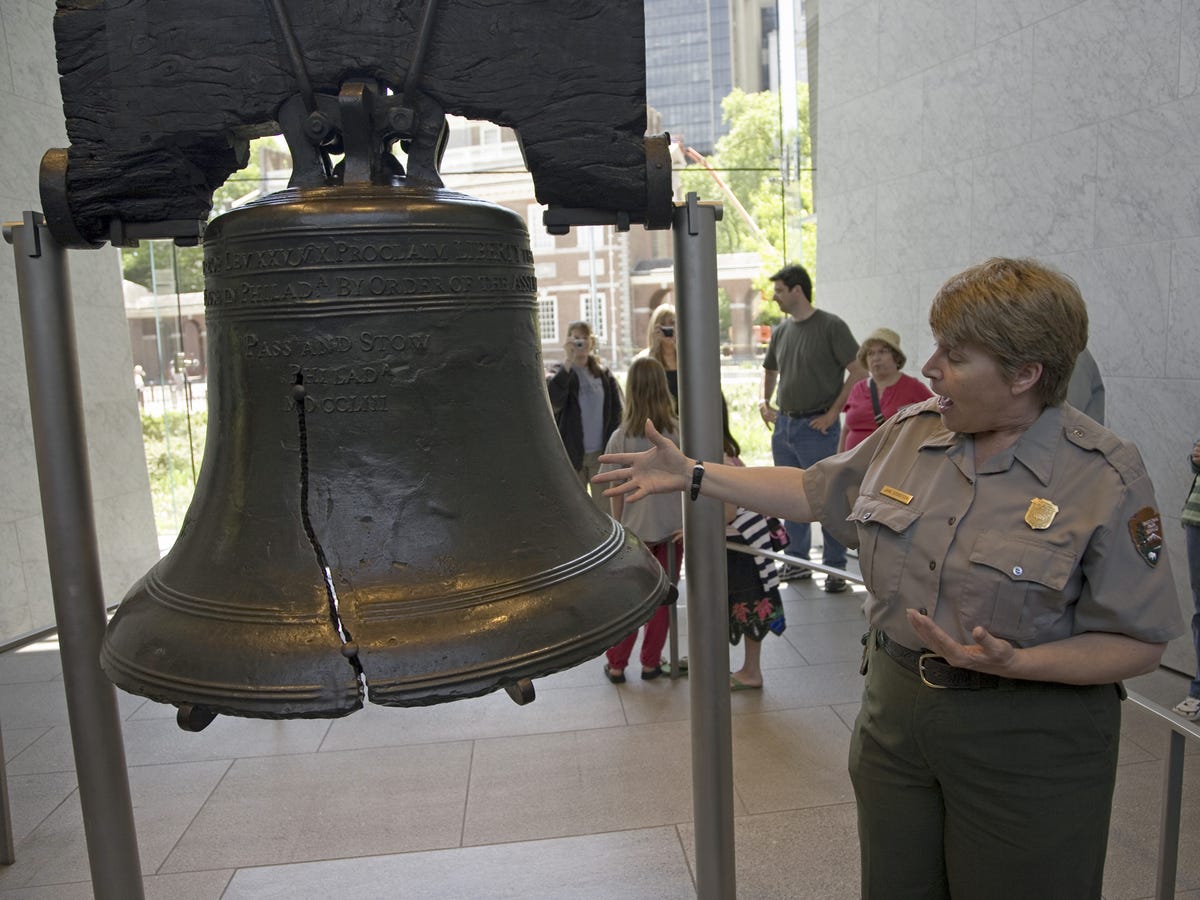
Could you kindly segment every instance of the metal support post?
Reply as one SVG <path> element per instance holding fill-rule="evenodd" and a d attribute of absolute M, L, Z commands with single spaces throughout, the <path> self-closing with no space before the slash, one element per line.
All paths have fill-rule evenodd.
<path fill-rule="evenodd" d="M 1173 898 L 1175 894 L 1182 802 L 1185 741 L 1185 735 L 1171 729 L 1169 736 L 1168 752 L 1164 767 L 1164 775 L 1158 868 L 1156 882 L 1155 898 Z"/>
<path fill-rule="evenodd" d="M 0 739 L 0 864 L 9 865 L 15 862 L 15 855 L 11 816 L 10 799 L 7 778 L 7 772 L 2 739 Z"/>
<path fill-rule="evenodd" d="M 678 628 L 678 600 L 674 599 L 669 605 L 669 626 L 668 630 L 669 666 L 669 679 L 676 680 L 683 674 L 679 651 Z M 676 543 L 672 540 L 667 545 L 668 571 L 673 577 L 678 563 L 676 555 Z"/>
<path fill-rule="evenodd" d="M 4 226 L 4 238 L 13 245 L 36 456 L 55 614 L 58 626 L 66 700 L 94 895 L 97 900 L 141 900 L 144 896 L 116 691 L 99 668 L 99 652 L 106 619 L 93 510 L 75 332 L 65 256 L 38 213 L 24 212 L 23 222 Z"/>
<path fill-rule="evenodd" d="M 736 896 L 727 604 L 727 581 L 723 505 L 714 499 L 701 497 L 695 503 L 684 499 L 684 560 L 688 587 L 687 595 L 693 798 L 697 900 L 733 900 Z M 723 459 L 715 222 L 721 217 L 720 205 L 700 204 L 694 192 L 674 210 L 675 294 L 677 307 L 682 450 L 690 457 L 718 463 Z"/>

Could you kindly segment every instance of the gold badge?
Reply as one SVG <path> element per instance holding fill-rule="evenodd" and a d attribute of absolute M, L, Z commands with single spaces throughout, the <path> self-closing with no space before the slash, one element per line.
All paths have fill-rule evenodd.
<path fill-rule="evenodd" d="M 1161 555 L 1163 540 L 1162 519 L 1153 507 L 1144 507 L 1130 518 L 1128 525 L 1131 537 L 1138 552 L 1150 566 L 1155 567 Z"/>
<path fill-rule="evenodd" d="M 1032 529 L 1039 530 L 1049 528 L 1060 508 L 1048 499 L 1038 498 L 1033 497 L 1023 519 Z"/>
<path fill-rule="evenodd" d="M 913 495 L 907 493 L 893 487 L 884 485 L 879 491 L 882 495 L 898 501 L 903 504 L 908 505 L 913 499 Z"/>

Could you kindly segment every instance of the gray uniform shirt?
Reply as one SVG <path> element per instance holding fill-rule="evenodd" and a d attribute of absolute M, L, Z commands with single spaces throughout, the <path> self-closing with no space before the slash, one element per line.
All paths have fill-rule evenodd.
<path fill-rule="evenodd" d="M 859 546 L 861 571 L 871 593 L 864 608 L 870 623 L 912 650 L 922 646 L 905 619 L 905 609 L 925 607 L 936 622 L 960 643 L 973 643 L 969 633 L 977 624 L 1023 648 L 1091 631 L 1121 633 L 1148 642 L 1165 642 L 1183 633 L 1175 582 L 1161 541 L 1162 531 L 1153 489 L 1136 448 L 1070 406 L 1047 408 L 1015 445 L 975 469 L 973 437 L 946 430 L 933 400 L 904 409 L 849 453 L 823 460 L 806 470 L 805 491 L 817 519 L 841 541 Z M 1033 501 L 1048 500 L 1058 507 L 1045 528 L 1031 527 L 1027 515 L 1044 524 L 1046 507 Z"/>

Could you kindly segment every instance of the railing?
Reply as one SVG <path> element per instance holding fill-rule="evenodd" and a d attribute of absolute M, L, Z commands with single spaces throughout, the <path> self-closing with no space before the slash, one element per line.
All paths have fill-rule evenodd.
<path fill-rule="evenodd" d="M 1185 740 L 1190 739 L 1200 740 L 1200 727 L 1192 722 L 1182 719 L 1164 707 L 1136 693 L 1127 691 L 1127 700 L 1164 722 L 1170 729 L 1167 755 L 1164 767 L 1155 900 L 1173 900 L 1175 893 L 1181 820 Z M 864 584 L 860 575 L 782 553 L 754 548 L 743 543 L 727 542 L 727 548 L 734 551 L 767 558 L 831 575 L 859 584 Z"/>

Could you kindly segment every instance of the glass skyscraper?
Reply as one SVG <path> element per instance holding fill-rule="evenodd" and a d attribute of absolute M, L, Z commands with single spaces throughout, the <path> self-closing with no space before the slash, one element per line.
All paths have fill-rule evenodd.
<path fill-rule="evenodd" d="M 729 0 L 645 0 L 647 97 L 649 105 L 662 114 L 662 128 L 703 154 L 712 154 L 717 138 L 722 134 L 721 101 L 733 89 L 731 24 Z"/>

